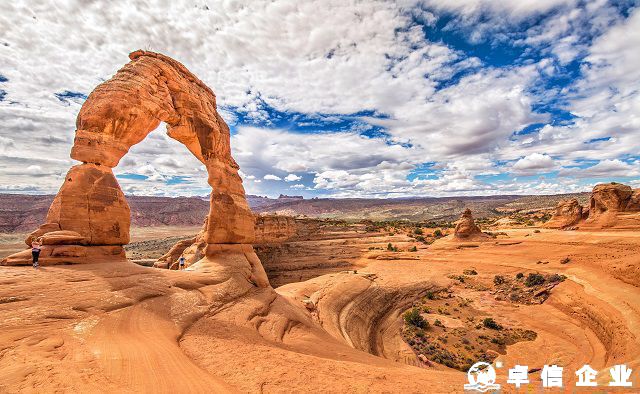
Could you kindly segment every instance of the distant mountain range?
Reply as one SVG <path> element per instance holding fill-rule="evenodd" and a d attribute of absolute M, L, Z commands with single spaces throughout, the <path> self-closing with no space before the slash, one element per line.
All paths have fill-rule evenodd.
<path fill-rule="evenodd" d="M 576 197 L 585 205 L 590 193 L 579 193 L 548 196 L 498 196 L 464 197 L 383 199 L 304 199 L 298 196 L 281 196 L 276 199 L 251 195 L 247 196 L 248 203 L 254 212 L 265 214 L 274 213 L 284 215 L 344 219 L 399 220 L 423 221 L 428 220 L 455 220 L 464 209 L 470 208 L 476 217 L 500 216 L 512 212 L 554 208 L 561 199 Z M 165 225 L 176 226 L 201 225 L 209 210 L 209 198 L 197 197 L 164 197 L 126 196 L 131 208 L 132 225 L 142 227 Z M 0 194 L 0 232 L 30 232 L 43 223 L 54 195 L 45 195 Z"/>

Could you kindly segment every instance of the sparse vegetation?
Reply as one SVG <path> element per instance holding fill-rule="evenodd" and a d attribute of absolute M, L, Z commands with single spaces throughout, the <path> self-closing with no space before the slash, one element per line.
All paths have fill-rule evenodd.
<path fill-rule="evenodd" d="M 502 330 L 503 328 L 501 325 L 496 322 L 495 321 L 493 318 L 489 317 L 483 320 L 483 326 L 489 329 L 498 330 Z"/>
<path fill-rule="evenodd" d="M 499 275 L 495 275 L 493 281 L 495 285 L 500 285 L 506 282 L 506 280 L 504 276 Z"/>
<path fill-rule="evenodd" d="M 440 229 L 436 229 L 433 233 L 433 236 L 437 238 L 443 237 L 443 234 L 441 230 Z"/>
<path fill-rule="evenodd" d="M 572 261 L 571 260 L 569 257 L 568 257 L 565 258 L 560 261 L 560 264 L 567 264 Z"/>
<path fill-rule="evenodd" d="M 478 274 L 476 270 L 474 269 L 465 269 L 463 272 L 464 275 L 476 275 Z"/>
<path fill-rule="evenodd" d="M 409 250 L 409 252 L 417 252 L 417 250 L 418 250 L 416 246 L 412 246 Z"/>
<path fill-rule="evenodd" d="M 525 281 L 525 286 L 530 287 L 531 287 L 544 284 L 545 280 L 544 276 L 540 274 L 536 273 L 530 273 L 527 277 Z"/>
<path fill-rule="evenodd" d="M 524 273 L 521 272 L 516 274 L 516 279 L 520 280 L 524 277 Z"/>
<path fill-rule="evenodd" d="M 414 234 L 419 235 L 423 235 L 423 230 L 419 227 L 418 227 L 414 229 Z"/>
<path fill-rule="evenodd" d="M 406 312 L 403 316 L 405 323 L 421 329 L 427 328 L 429 324 L 422 316 L 419 308 L 415 307 L 410 310 Z"/>

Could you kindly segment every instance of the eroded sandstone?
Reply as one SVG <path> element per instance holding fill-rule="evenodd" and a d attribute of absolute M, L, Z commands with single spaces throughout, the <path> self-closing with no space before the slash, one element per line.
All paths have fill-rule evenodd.
<path fill-rule="evenodd" d="M 470 240 L 488 238 L 480 229 L 475 223 L 472 213 L 470 209 L 466 209 L 462 214 L 459 220 L 456 225 L 454 235 L 454 239 Z"/>
<path fill-rule="evenodd" d="M 204 244 L 206 250 L 223 250 L 236 255 L 238 261 L 244 261 L 242 271 L 247 271 L 246 278 L 260 286 L 269 286 L 261 276 L 264 272 L 256 255 L 246 251 L 254 240 L 254 218 L 247 204 L 238 165 L 231 155 L 229 128 L 217 112 L 215 95 L 207 86 L 178 62 L 161 54 L 139 50 L 129 54 L 131 61 L 118 71 L 112 78 L 96 87 L 82 106 L 77 117 L 74 143 L 70 157 L 83 163 L 70 169 L 48 212 L 46 222 L 26 239 L 27 245 L 35 238 L 43 237 L 46 242 L 42 252 L 43 263 L 81 263 L 103 251 L 105 257 L 124 259 L 122 245 L 129 243 L 130 209 L 112 170 L 133 145 L 139 143 L 162 122 L 167 123 L 167 134 L 185 145 L 206 168 L 208 173 L 208 182 L 211 187 L 210 209 L 203 232 L 198 241 Z M 22 252 L 3 259 L 2 264 L 9 265 L 30 264 L 28 253 Z M 217 253 L 192 256 L 223 264 Z M 234 244 L 242 245 L 238 248 L 227 246 Z M 221 249 L 210 245 L 226 245 Z"/>
<path fill-rule="evenodd" d="M 546 228 L 557 228 L 561 229 L 568 228 L 577 224 L 584 219 L 584 214 L 583 209 L 578 200 L 574 198 L 574 199 L 563 200 L 559 202 L 552 217 L 545 225 Z"/>

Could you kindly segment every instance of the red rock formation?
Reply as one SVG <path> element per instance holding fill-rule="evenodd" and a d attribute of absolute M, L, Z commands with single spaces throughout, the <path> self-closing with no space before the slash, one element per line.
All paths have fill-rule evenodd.
<path fill-rule="evenodd" d="M 154 263 L 154 267 L 159 268 L 177 269 L 177 261 L 181 256 L 185 258 L 185 267 L 190 267 L 201 259 L 205 254 L 208 243 L 206 242 L 207 222 L 205 221 L 203 228 L 196 237 L 178 242 L 164 255 Z M 259 244 L 283 242 L 295 235 L 297 231 L 297 226 L 294 218 L 283 216 L 256 216 L 254 225 L 255 231 L 255 243 Z"/>
<path fill-rule="evenodd" d="M 297 226 L 294 217 L 270 215 L 268 216 L 256 216 L 255 227 L 255 235 L 256 233 L 255 243 L 257 244 L 279 242 L 285 241 L 295 235 L 297 231 Z"/>
<path fill-rule="evenodd" d="M 585 225 L 589 227 L 604 227 L 625 226 L 628 220 L 624 220 L 620 222 L 621 214 L 640 211 L 640 190 L 633 190 L 630 186 L 614 182 L 606 184 L 599 184 L 594 187 L 590 200 L 589 213 Z"/>
<path fill-rule="evenodd" d="M 129 242 L 130 209 L 110 168 L 115 167 L 132 146 L 140 142 L 163 121 L 167 124 L 167 134 L 185 145 L 205 166 L 208 172 L 208 182 L 212 188 L 207 226 L 203 239 L 208 244 L 248 244 L 254 241 L 254 219 L 246 201 L 238 166 L 231 155 L 229 128 L 216 110 L 215 94 L 179 62 L 160 54 L 138 50 L 129 55 L 131 60 L 109 80 L 99 85 L 89 96 L 80 110 L 76 123 L 76 134 L 70 157 L 83 163 L 71 168 L 59 192 L 49 210 L 46 223 L 30 236 L 29 241 L 35 236 L 44 236 L 53 231 L 69 231 L 77 234 L 78 245 L 67 246 L 61 259 L 53 258 L 53 254 L 43 250 L 41 263 L 84 262 L 90 254 L 86 249 L 98 247 L 98 252 L 109 246 L 106 256 L 123 256 L 122 245 Z M 236 261 L 244 261 L 253 278 L 260 277 L 253 283 L 268 284 L 264 271 L 256 267 L 257 256 L 245 248 L 207 247 L 204 259 L 210 258 L 221 264 L 220 250 L 243 255 Z M 3 260 L 3 264 L 28 264 L 30 259 L 15 255 Z M 70 232 L 63 237 L 48 237 L 59 242 L 69 242 Z"/>
<path fill-rule="evenodd" d="M 466 209 L 462 214 L 455 228 L 454 237 L 455 239 L 470 240 L 475 240 L 480 239 L 487 238 L 487 235 L 483 233 L 480 229 L 475 223 L 470 209 Z"/>
<path fill-rule="evenodd" d="M 562 229 L 577 225 L 583 218 L 583 208 L 575 197 L 574 199 L 563 200 L 559 202 L 552 218 L 543 226 L 547 228 L 557 228 Z"/>

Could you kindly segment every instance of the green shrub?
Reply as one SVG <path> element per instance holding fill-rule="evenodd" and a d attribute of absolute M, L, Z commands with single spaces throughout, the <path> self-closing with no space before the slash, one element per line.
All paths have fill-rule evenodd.
<path fill-rule="evenodd" d="M 527 277 L 525 281 L 525 285 L 528 287 L 531 287 L 544 284 L 545 280 L 544 276 L 540 274 L 534 273 L 530 273 Z"/>
<path fill-rule="evenodd" d="M 516 274 L 516 279 L 518 279 L 518 280 L 523 278 L 524 277 L 524 273 L 520 272 L 521 273 Z"/>
<path fill-rule="evenodd" d="M 423 329 L 428 327 L 429 323 L 421 316 L 420 311 L 416 306 L 410 310 L 406 312 L 403 317 L 406 324 L 414 326 Z"/>
<path fill-rule="evenodd" d="M 418 247 L 414 246 L 410 248 L 409 251 L 410 252 L 417 252 L 417 248 Z"/>
<path fill-rule="evenodd" d="M 503 327 L 496 322 L 495 321 L 493 318 L 488 317 L 483 320 L 483 326 L 487 328 L 497 330 L 501 330 Z"/>
<path fill-rule="evenodd" d="M 444 327 L 443 323 L 438 319 L 437 319 L 434 321 L 434 325 L 440 327 Z"/>
<path fill-rule="evenodd" d="M 495 275 L 493 281 L 495 285 L 500 285 L 505 283 L 506 281 L 505 277 L 500 275 Z"/>
<path fill-rule="evenodd" d="M 422 235 L 423 234 L 423 230 L 422 229 L 418 227 L 419 228 L 415 228 L 414 230 L 414 234 L 418 235 Z"/>
<path fill-rule="evenodd" d="M 433 234 L 435 237 L 439 237 L 438 238 L 443 236 L 443 234 L 441 230 L 440 229 L 436 229 Z"/>

